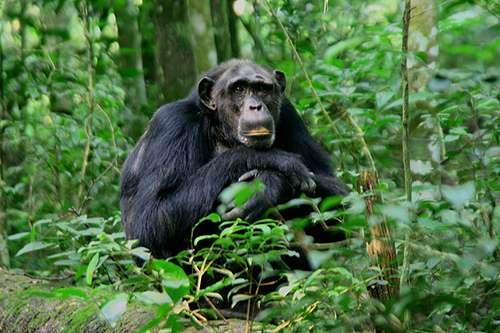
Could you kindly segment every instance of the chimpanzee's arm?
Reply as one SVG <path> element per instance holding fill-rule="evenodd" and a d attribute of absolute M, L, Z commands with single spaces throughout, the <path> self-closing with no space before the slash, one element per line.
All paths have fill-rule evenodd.
<path fill-rule="evenodd" d="M 280 149 L 300 155 L 306 167 L 314 173 L 314 179 L 316 183 L 316 189 L 312 196 L 325 197 L 335 195 L 344 195 L 348 193 L 347 187 L 336 177 L 332 170 L 330 163 L 330 159 L 327 153 L 311 136 L 304 123 L 291 103 L 285 99 L 282 106 L 278 131 L 276 139 L 276 147 Z"/>
<path fill-rule="evenodd" d="M 243 147 L 232 149 L 214 157 L 204 123 L 197 113 L 195 107 L 186 101 L 169 105 L 159 110 L 153 119 L 147 132 L 140 141 L 125 164 L 122 176 L 122 193 L 121 202 L 124 225 L 127 237 L 139 239 L 141 244 L 151 249 L 153 254 L 166 257 L 177 252 L 186 246 L 193 224 L 214 209 L 217 198 L 222 189 L 239 178 L 244 173 L 252 169 L 270 169 L 282 172 L 298 187 L 308 188 L 311 182 L 308 170 L 299 160 L 297 155 L 278 150 L 258 151 Z"/>

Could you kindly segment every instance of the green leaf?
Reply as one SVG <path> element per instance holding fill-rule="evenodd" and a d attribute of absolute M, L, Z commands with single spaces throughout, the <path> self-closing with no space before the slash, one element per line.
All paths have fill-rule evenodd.
<path fill-rule="evenodd" d="M 162 278 L 162 284 L 166 291 L 175 303 L 176 303 L 184 296 L 189 292 L 189 287 L 190 285 L 189 280 L 182 268 L 170 262 L 163 260 L 153 260 L 151 264 L 153 269 L 159 272 Z"/>
<path fill-rule="evenodd" d="M 20 256 L 27 253 L 36 251 L 47 248 L 53 246 L 53 244 L 51 243 L 42 242 L 38 241 L 36 241 L 27 244 L 16 253 L 16 256 Z"/>
<path fill-rule="evenodd" d="M 68 288 L 61 288 L 54 290 L 56 297 L 64 299 L 67 298 L 74 297 L 81 298 L 86 300 L 90 298 L 88 296 L 86 293 L 83 289 L 71 287 L 66 287 Z"/>
<path fill-rule="evenodd" d="M 219 214 L 215 213 L 212 213 L 207 216 L 201 219 L 200 222 L 206 221 L 217 222 L 221 222 L 221 218 Z"/>
<path fill-rule="evenodd" d="M 249 183 L 241 182 L 233 184 L 223 190 L 219 196 L 221 202 L 226 203 L 234 202 L 236 206 L 241 206 L 249 200 L 252 196 L 263 188 L 262 184 L 258 179 Z"/>
<path fill-rule="evenodd" d="M 201 241 L 209 239 L 215 239 L 219 238 L 219 235 L 213 234 L 209 234 L 211 235 L 203 235 L 195 238 L 194 242 L 193 243 L 194 246 L 198 246 L 196 245 Z"/>
<path fill-rule="evenodd" d="M 149 305 L 154 304 L 160 305 L 163 304 L 173 304 L 173 302 L 169 295 L 165 293 L 161 293 L 156 291 L 145 291 L 147 292 L 137 293 L 136 292 L 135 296 L 138 300 L 144 303 Z"/>
<path fill-rule="evenodd" d="M 323 212 L 338 207 L 341 203 L 343 198 L 340 196 L 330 196 L 332 197 L 328 197 L 321 202 L 320 207 L 320 211 Z"/>
<path fill-rule="evenodd" d="M 21 233 L 17 233 L 15 234 L 9 235 L 7 239 L 10 240 L 16 240 L 21 239 L 29 235 L 31 233 L 27 232 L 19 232 Z"/>
<path fill-rule="evenodd" d="M 331 63 L 336 57 L 339 54 L 349 49 L 352 49 L 357 47 L 363 40 L 359 37 L 355 37 L 353 38 L 341 41 L 329 47 L 326 51 L 324 57 L 325 58 L 327 63 Z"/>
<path fill-rule="evenodd" d="M 445 199 L 451 203 L 455 208 L 461 208 L 468 202 L 474 198 L 475 192 L 475 185 L 473 181 L 468 182 L 461 185 L 454 186 L 444 185 L 441 187 L 441 191 Z"/>
<path fill-rule="evenodd" d="M 131 253 L 132 255 L 141 259 L 145 261 L 147 261 L 151 258 L 151 254 L 147 248 L 143 247 L 132 248 Z"/>
<path fill-rule="evenodd" d="M 236 304 L 242 301 L 248 300 L 253 298 L 254 296 L 255 295 L 241 294 L 237 294 L 232 297 L 231 309 L 232 308 L 234 308 Z"/>
<path fill-rule="evenodd" d="M 96 253 L 92 258 L 90 262 L 87 267 L 86 272 L 86 281 L 87 285 L 91 285 L 92 284 L 93 276 L 98 264 L 99 260 L 99 253 Z"/>
<path fill-rule="evenodd" d="M 392 204 L 382 205 L 381 210 L 384 215 L 397 221 L 400 223 L 406 224 L 410 222 L 410 218 L 408 208 L 400 205 Z"/>
<path fill-rule="evenodd" d="M 125 312 L 127 308 L 128 302 L 128 294 L 122 293 L 116 296 L 110 301 L 105 304 L 101 309 L 101 313 L 109 324 L 114 328 L 117 322 Z"/>

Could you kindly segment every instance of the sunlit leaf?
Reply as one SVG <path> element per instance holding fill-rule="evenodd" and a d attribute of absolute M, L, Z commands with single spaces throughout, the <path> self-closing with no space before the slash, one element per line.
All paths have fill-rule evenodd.
<path fill-rule="evenodd" d="M 101 308 L 101 312 L 104 317 L 109 324 L 113 327 L 115 327 L 117 322 L 126 311 L 128 303 L 128 295 L 123 293 L 116 295 L 113 299 L 109 301 Z"/>
<path fill-rule="evenodd" d="M 175 303 L 188 293 L 190 284 L 187 276 L 182 268 L 170 262 L 163 260 L 153 260 L 151 263 L 152 268 L 160 273 L 162 280 L 162 285 L 164 286 L 165 290 Z"/>
<path fill-rule="evenodd" d="M 31 234 L 28 232 L 20 232 L 22 233 L 18 233 L 10 235 L 9 235 L 7 239 L 10 240 L 16 240 L 24 238 Z"/>
<path fill-rule="evenodd" d="M 135 297 L 140 301 L 147 304 L 158 304 L 156 305 L 165 304 L 172 304 L 173 302 L 169 295 L 165 293 L 161 293 L 156 291 L 147 291 L 139 293 L 135 293 Z"/>
<path fill-rule="evenodd" d="M 232 295 L 231 301 L 232 299 L 231 308 L 233 308 L 240 302 L 244 301 L 249 300 L 255 297 L 254 295 L 242 294 L 237 294 L 233 296 Z"/>
<path fill-rule="evenodd" d="M 449 201 L 454 207 L 459 208 L 463 207 L 467 203 L 473 199 L 475 194 L 475 186 L 474 182 L 470 181 L 463 184 L 454 186 L 444 185 L 441 187 L 441 191 L 445 199 Z"/>
<path fill-rule="evenodd" d="M 99 253 L 96 253 L 92 258 L 87 267 L 86 272 L 86 281 L 87 285 L 91 285 L 92 284 L 93 276 L 99 262 Z"/>
<path fill-rule="evenodd" d="M 54 292 L 56 296 L 60 298 L 64 298 L 75 297 L 87 300 L 89 297 L 86 292 L 82 289 L 80 288 L 70 287 L 66 287 L 64 288 L 60 288 L 55 290 Z"/>
<path fill-rule="evenodd" d="M 134 248 L 130 251 L 132 255 L 141 259 L 145 261 L 147 261 L 150 259 L 151 255 L 150 250 L 144 247 L 137 247 L 135 248 Z"/>
<path fill-rule="evenodd" d="M 16 256 L 20 256 L 24 254 L 44 249 L 48 248 L 53 246 L 53 244 L 39 241 L 35 241 L 27 244 L 16 253 Z"/>

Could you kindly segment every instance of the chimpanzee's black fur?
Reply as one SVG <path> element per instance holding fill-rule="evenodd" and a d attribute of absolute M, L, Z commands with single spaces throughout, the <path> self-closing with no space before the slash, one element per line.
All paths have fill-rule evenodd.
<path fill-rule="evenodd" d="M 149 127 L 125 162 L 121 182 L 121 206 L 123 222 L 128 239 L 137 239 L 157 257 L 168 257 L 188 247 L 191 229 L 196 222 L 216 208 L 218 196 L 222 190 L 248 171 L 256 169 L 261 171 L 259 177 L 265 186 L 264 198 L 256 206 L 255 218 L 271 204 L 283 203 L 299 193 L 288 182 L 290 174 L 305 176 L 312 171 L 316 187 L 313 195 L 323 197 L 346 193 L 345 187 L 333 174 L 327 154 L 311 136 L 291 103 L 283 96 L 281 103 L 281 112 L 276 127 L 276 138 L 271 149 L 256 150 L 239 144 L 220 151 L 218 145 L 224 128 L 200 103 L 198 93 L 195 88 L 189 97 L 163 106 L 157 111 L 150 123 Z M 226 70 L 248 61 L 234 60 L 218 66 L 205 75 L 217 81 Z"/>

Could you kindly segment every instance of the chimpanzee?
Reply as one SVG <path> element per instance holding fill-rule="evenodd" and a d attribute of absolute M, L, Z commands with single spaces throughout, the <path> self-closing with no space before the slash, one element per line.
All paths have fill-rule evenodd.
<path fill-rule="evenodd" d="M 192 227 L 203 217 L 215 209 L 222 189 L 235 182 L 257 177 L 265 185 L 265 189 L 247 202 L 243 208 L 235 208 L 226 214 L 226 219 L 239 217 L 251 220 L 258 218 L 271 206 L 282 203 L 301 193 L 314 197 L 346 194 L 346 187 L 333 175 L 327 154 L 311 136 L 297 112 L 285 95 L 286 78 L 283 72 L 266 68 L 247 60 L 231 60 L 215 67 L 205 75 L 187 98 L 163 106 L 157 111 L 144 134 L 124 164 L 121 182 L 121 212 L 126 235 L 128 239 L 139 239 L 141 245 L 149 248 L 155 257 L 168 257 L 188 248 Z"/>

